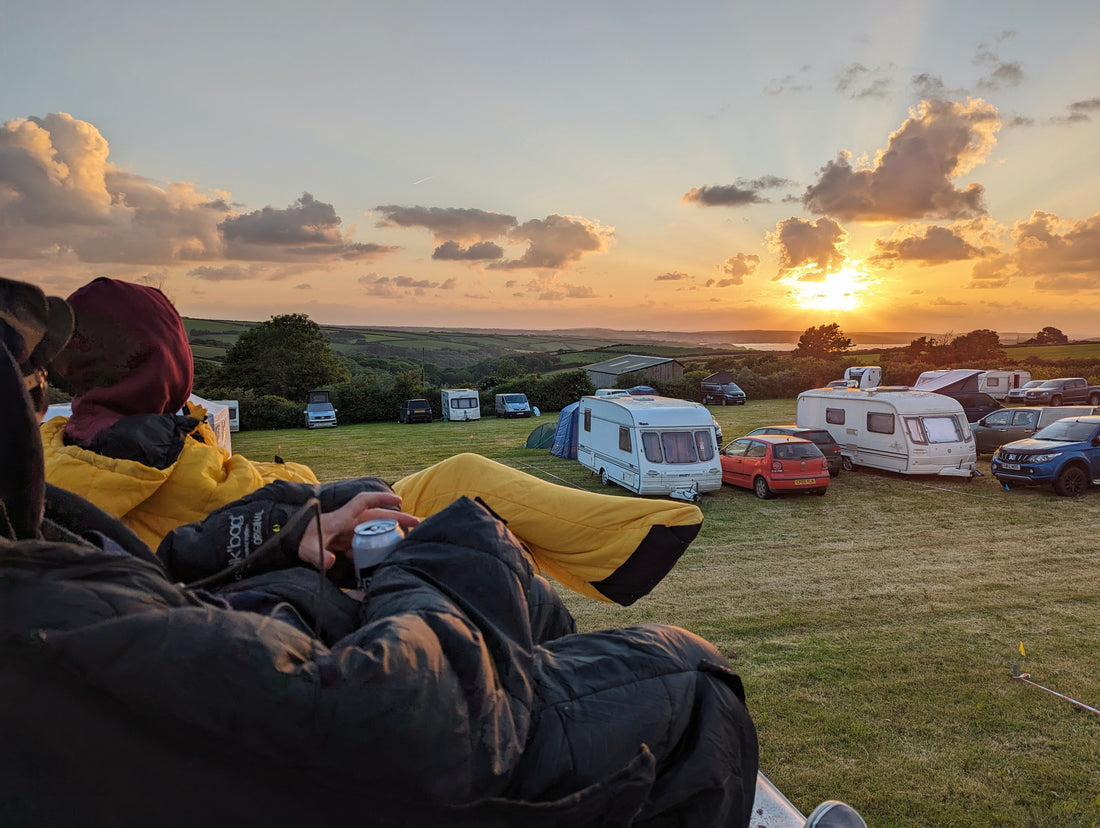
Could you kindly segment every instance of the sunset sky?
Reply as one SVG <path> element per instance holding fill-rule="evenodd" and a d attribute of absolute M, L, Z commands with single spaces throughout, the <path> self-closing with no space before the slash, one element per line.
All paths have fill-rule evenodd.
<path fill-rule="evenodd" d="M 1073 337 L 1100 336 L 1100 4 L 1093 2 L 698 2 L 446 1 L 371 2 L 77 2 L 0 0 L 0 273 L 64 295 L 98 274 L 161 286 L 185 316 L 253 320 L 299 311 L 324 324 L 693 330 L 805 327 L 836 322 L 846 331 L 1035 332 L 1051 324 Z"/>

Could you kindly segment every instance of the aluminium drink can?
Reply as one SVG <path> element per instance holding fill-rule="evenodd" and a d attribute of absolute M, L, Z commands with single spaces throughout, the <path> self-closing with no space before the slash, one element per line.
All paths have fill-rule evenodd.
<path fill-rule="evenodd" d="M 395 519 L 376 519 L 359 524 L 355 527 L 352 542 L 353 561 L 358 585 L 363 587 L 375 568 L 382 562 L 403 538 L 403 530 Z"/>

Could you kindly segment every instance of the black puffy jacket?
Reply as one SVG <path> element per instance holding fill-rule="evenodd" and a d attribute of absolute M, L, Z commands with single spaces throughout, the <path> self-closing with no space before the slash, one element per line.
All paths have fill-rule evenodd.
<path fill-rule="evenodd" d="M 0 541 L 0 698 L 4 751 L 0 819 L 94 825 L 156 816 L 161 824 L 194 824 L 217 807 L 222 824 L 287 824 L 306 817 L 370 824 L 537 825 L 746 825 L 758 770 L 755 732 L 745 708 L 740 682 L 713 647 L 684 630 L 658 626 L 544 638 L 533 623 L 531 567 L 511 533 L 483 507 L 464 498 L 416 527 L 377 573 L 359 610 L 359 626 L 331 645 L 265 615 L 226 609 L 171 583 L 154 563 L 77 544 Z M 81 720 L 63 723 L 61 708 Z"/>

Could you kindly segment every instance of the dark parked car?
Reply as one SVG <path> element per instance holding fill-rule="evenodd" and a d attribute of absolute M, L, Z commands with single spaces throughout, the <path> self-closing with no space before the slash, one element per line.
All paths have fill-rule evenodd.
<path fill-rule="evenodd" d="M 818 447 L 810 441 L 786 435 L 759 435 L 739 438 L 723 448 L 719 456 L 723 483 L 750 489 L 761 499 L 771 498 L 774 492 L 802 492 L 824 495 L 828 488 L 830 477 L 825 459 Z"/>
<path fill-rule="evenodd" d="M 958 400 L 962 406 L 968 423 L 974 423 L 987 415 L 1004 407 L 989 394 L 980 392 L 960 392 L 950 391 L 946 392 L 938 391 L 942 395 Z"/>
<path fill-rule="evenodd" d="M 424 399 L 412 399 L 405 402 L 399 409 L 399 422 L 403 423 L 432 422 L 433 416 L 431 407 L 428 401 Z"/>
<path fill-rule="evenodd" d="M 764 426 L 750 432 L 745 436 L 751 436 L 761 434 L 782 434 L 800 437 L 811 441 L 818 447 L 827 460 L 829 470 L 831 477 L 838 477 L 842 469 L 842 458 L 840 446 L 829 432 L 823 429 L 817 429 L 802 427 L 795 425 Z"/>
<path fill-rule="evenodd" d="M 1007 488 L 1018 485 L 1051 484 L 1057 494 L 1068 497 L 1080 495 L 1093 483 L 1100 481 L 1100 416 L 1083 416 L 1058 420 L 1036 433 L 1034 437 L 1006 444 L 997 449 L 991 460 L 991 470 L 996 479 Z"/>

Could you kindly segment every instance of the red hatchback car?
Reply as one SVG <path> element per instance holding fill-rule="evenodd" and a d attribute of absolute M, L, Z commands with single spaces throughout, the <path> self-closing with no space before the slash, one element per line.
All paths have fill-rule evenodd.
<path fill-rule="evenodd" d="M 773 434 L 742 437 L 726 445 L 720 453 L 723 483 L 751 489 L 760 499 L 766 499 L 776 492 L 811 492 L 818 495 L 825 495 L 830 479 L 826 458 L 813 442 L 797 437 Z"/>

